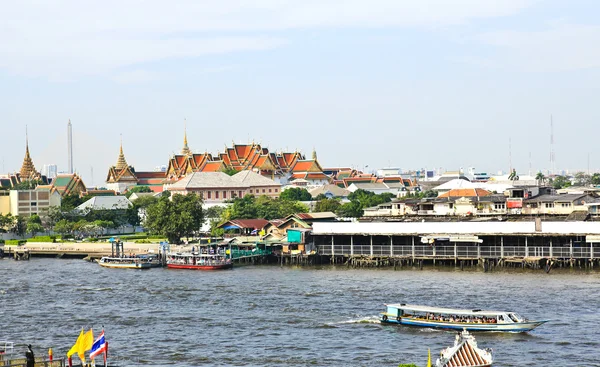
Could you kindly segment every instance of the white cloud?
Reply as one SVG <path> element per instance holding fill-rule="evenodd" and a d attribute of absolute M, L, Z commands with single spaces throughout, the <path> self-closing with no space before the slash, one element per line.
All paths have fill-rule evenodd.
<path fill-rule="evenodd" d="M 495 55 L 491 58 L 481 59 L 476 62 L 488 66 L 513 69 L 530 72 L 550 72 L 594 68 L 600 67 L 600 50 L 597 46 L 600 42 L 600 26 L 584 25 L 562 24 L 547 30 L 531 32 L 507 31 L 492 32 L 483 34 L 477 37 L 475 41 L 488 45 L 495 46 Z"/>
<path fill-rule="evenodd" d="M 287 1 L 271 0 L 185 1 L 169 2 L 154 0 L 121 1 L 111 0 L 94 2 L 65 0 L 49 2 L 7 2 L 0 5 L 0 68 L 16 74 L 57 79 L 75 78 L 79 76 L 110 73 L 121 67 L 164 59 L 194 57 L 208 54 L 263 50 L 278 47 L 286 42 L 280 35 L 271 33 L 292 29 L 306 29 L 332 27 L 440 27 L 468 22 L 472 19 L 511 15 L 531 4 L 535 0 L 505 0 L 498 2 L 475 0 L 422 0 L 418 1 L 380 0 L 323 0 Z"/>

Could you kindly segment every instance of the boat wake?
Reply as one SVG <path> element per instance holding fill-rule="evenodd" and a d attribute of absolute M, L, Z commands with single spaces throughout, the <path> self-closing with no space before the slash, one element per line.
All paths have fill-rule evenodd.
<path fill-rule="evenodd" d="M 360 318 L 355 319 L 351 319 L 342 321 L 327 323 L 328 326 L 332 326 L 348 324 L 379 324 L 380 322 L 380 317 L 378 316 L 369 316 Z"/>

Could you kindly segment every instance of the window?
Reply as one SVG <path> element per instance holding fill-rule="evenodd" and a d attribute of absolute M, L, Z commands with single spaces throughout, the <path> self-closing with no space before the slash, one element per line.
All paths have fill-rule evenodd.
<path fill-rule="evenodd" d="M 561 207 L 566 208 L 570 207 L 572 205 L 569 203 L 561 203 Z"/>
<path fill-rule="evenodd" d="M 223 191 L 223 199 L 226 199 L 227 197 L 227 192 L 225 191 Z"/>
<path fill-rule="evenodd" d="M 545 208 L 554 208 L 554 203 L 545 203 Z"/>
<path fill-rule="evenodd" d="M 262 189 L 262 193 L 265 193 L 267 191 L 264 189 Z"/>
<path fill-rule="evenodd" d="M 276 194 L 278 191 L 278 189 L 277 188 L 274 189 L 275 191 Z"/>
<path fill-rule="evenodd" d="M 236 196 L 235 191 L 231 191 L 230 196 L 231 198 L 235 198 Z"/>
<path fill-rule="evenodd" d="M 207 194 L 208 199 L 211 199 L 212 195 L 212 192 L 210 191 L 208 191 Z"/>
<path fill-rule="evenodd" d="M 215 191 L 215 199 L 219 199 L 219 192 L 217 191 Z"/>
<path fill-rule="evenodd" d="M 238 191 L 238 197 L 242 198 L 241 197 L 243 196 L 242 191 Z"/>
<path fill-rule="evenodd" d="M 270 189 L 269 187 L 268 192 L 271 193 L 272 191 L 271 187 Z"/>
<path fill-rule="evenodd" d="M 494 203 L 494 209 L 497 210 L 502 210 L 506 209 L 506 204 L 504 203 Z"/>
<path fill-rule="evenodd" d="M 34 207 L 38 206 L 37 205 L 37 203 L 35 202 L 31 202 L 31 206 Z"/>

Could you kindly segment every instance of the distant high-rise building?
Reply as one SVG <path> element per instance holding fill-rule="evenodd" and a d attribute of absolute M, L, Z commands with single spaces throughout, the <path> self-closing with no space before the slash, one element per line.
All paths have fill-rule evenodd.
<path fill-rule="evenodd" d="M 41 174 L 45 176 L 49 179 L 53 179 L 57 177 L 58 173 L 57 166 L 56 164 L 50 164 L 48 165 L 44 165 L 41 171 Z"/>
<path fill-rule="evenodd" d="M 69 118 L 68 125 L 68 173 L 73 173 L 73 160 L 72 131 L 72 125 L 70 120 Z"/>

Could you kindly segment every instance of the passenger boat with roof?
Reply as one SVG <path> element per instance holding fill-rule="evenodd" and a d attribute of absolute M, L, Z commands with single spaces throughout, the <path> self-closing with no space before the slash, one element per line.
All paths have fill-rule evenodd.
<path fill-rule="evenodd" d="M 528 332 L 548 321 L 546 320 L 528 320 L 513 312 L 501 311 L 493 311 L 477 309 L 454 309 L 405 304 L 386 304 L 386 312 L 381 313 L 381 323 L 392 323 L 411 326 L 474 331 L 522 332 Z"/>
<path fill-rule="evenodd" d="M 156 263 L 146 258 L 137 257 L 133 256 L 127 257 L 114 257 L 106 256 L 97 261 L 99 265 L 108 268 L 131 269 L 148 269 L 153 267 L 157 267 Z"/>
<path fill-rule="evenodd" d="M 230 257 L 225 254 L 219 252 L 215 253 L 206 253 L 189 252 L 185 253 L 171 253 L 167 255 L 167 267 L 174 269 L 207 270 L 221 270 L 233 268 L 233 263 Z"/>
<path fill-rule="evenodd" d="M 440 356 L 437 360 L 435 366 L 438 367 L 489 367 L 493 364 L 492 350 L 479 348 L 475 339 L 468 331 L 464 330 L 456 336 L 454 345 L 441 351 Z"/>

